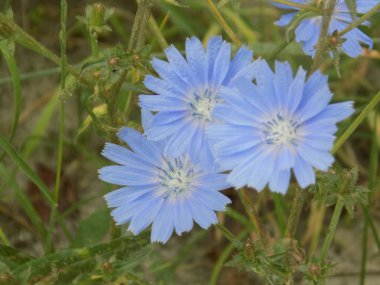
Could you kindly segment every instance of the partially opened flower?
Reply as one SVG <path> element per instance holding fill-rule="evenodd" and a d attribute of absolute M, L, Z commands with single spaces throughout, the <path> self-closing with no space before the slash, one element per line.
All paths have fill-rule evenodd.
<path fill-rule="evenodd" d="M 173 230 L 179 235 L 192 229 L 194 219 L 203 229 L 218 222 L 214 211 L 223 211 L 230 200 L 218 191 L 231 187 L 226 182 L 226 175 L 202 171 L 199 165 L 193 163 L 187 154 L 174 158 L 170 158 L 163 155 L 164 142 L 157 143 L 149 141 L 137 131 L 129 128 L 122 128 L 117 136 L 128 144 L 131 149 L 111 143 L 107 143 L 102 153 L 106 158 L 121 165 L 107 166 L 99 169 L 100 179 L 123 187 L 104 195 L 109 207 L 116 208 L 111 212 L 117 224 L 129 223 L 129 230 L 137 234 L 152 224 L 151 240 L 166 243 L 172 234 Z"/>
<path fill-rule="evenodd" d="M 316 15 L 302 19 L 295 30 L 295 37 L 296 41 L 302 43 L 303 49 L 306 54 L 314 56 L 316 47 L 322 26 L 322 15 L 314 14 Z M 357 28 L 356 27 L 342 36 L 344 40 L 340 48 L 350 57 L 358 57 L 362 51 L 361 43 L 365 44 L 371 49 L 373 45 L 373 40 Z M 329 35 L 332 35 L 335 31 L 340 32 L 353 22 L 351 14 L 345 0 L 336 0 L 336 4 L 332 16 L 328 30 Z M 301 8 L 280 4 L 275 4 L 282 8 L 297 10 L 297 12 L 288 13 L 282 16 L 276 24 L 280 26 L 288 26 Z M 379 0 L 356 0 L 356 7 L 358 15 L 366 13 L 377 4 L 379 4 Z M 324 1 L 308 0 L 292 0 L 290 1 L 298 4 L 311 5 L 321 8 L 323 8 L 319 6 L 323 5 Z M 369 21 L 365 21 L 362 25 L 369 25 Z"/>
<path fill-rule="evenodd" d="M 168 62 L 154 58 L 151 64 L 161 78 L 147 75 L 144 82 L 146 87 L 157 95 L 139 95 L 141 107 L 146 110 L 157 112 L 150 127 L 146 132 L 148 138 L 156 141 L 164 139 L 169 139 L 164 152 L 171 155 L 176 156 L 188 152 L 192 160 L 197 163 L 199 161 L 204 168 L 211 169 L 216 169 L 215 161 L 209 142 L 205 136 L 205 131 L 210 123 L 214 121 L 212 114 L 215 104 L 220 100 L 219 91 L 221 86 L 228 86 L 236 79 L 243 76 L 248 78 L 252 78 L 252 51 L 244 47 L 240 48 L 231 62 L 231 47 L 229 43 L 223 41 L 221 37 L 211 37 L 205 51 L 201 42 L 196 37 L 187 38 L 185 47 L 186 55 L 186 60 L 174 46 L 167 48 L 165 52 Z"/>
<path fill-rule="evenodd" d="M 352 102 L 329 104 L 333 95 L 330 91 L 327 82 L 327 77 L 316 71 L 305 83 L 305 72 L 301 67 L 293 79 L 290 64 L 277 62 L 273 73 L 265 61 L 259 59 L 256 63 L 257 72 L 256 85 L 245 78 L 237 81 L 233 88 L 223 88 L 220 93 L 225 103 L 215 106 L 214 115 L 222 123 L 210 127 L 208 133 L 214 145 L 217 158 L 223 170 L 232 170 L 228 176 L 227 181 L 237 188 L 247 185 L 262 190 L 269 182 L 269 187 L 272 191 L 285 193 L 288 189 L 292 169 L 299 185 L 303 188 L 315 182 L 314 168 L 324 171 L 330 167 L 334 160 L 330 152 L 332 148 L 337 128 L 336 123 L 346 118 L 353 113 Z"/>

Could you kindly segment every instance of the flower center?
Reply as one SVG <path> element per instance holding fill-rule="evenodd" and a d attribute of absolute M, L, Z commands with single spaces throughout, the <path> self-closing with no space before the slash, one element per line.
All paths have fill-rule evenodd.
<path fill-rule="evenodd" d="M 173 158 L 175 159 L 166 160 L 163 166 L 159 168 L 159 172 L 158 176 L 159 178 L 159 182 L 165 189 L 164 199 L 166 199 L 170 196 L 174 196 L 176 197 L 182 193 L 186 192 L 190 187 L 191 182 L 193 175 L 193 169 L 186 166 L 180 158 Z"/>
<path fill-rule="evenodd" d="M 291 119 L 287 119 L 283 118 L 279 113 L 274 118 L 264 123 L 265 128 L 263 132 L 265 137 L 266 144 L 274 144 L 279 146 L 286 145 L 296 145 L 298 122 Z"/>
<path fill-rule="evenodd" d="M 200 90 L 196 90 L 191 94 L 191 98 L 189 102 L 189 110 L 192 116 L 196 118 L 208 121 L 212 121 L 212 112 L 216 103 L 219 102 L 218 92 L 208 88 Z"/>

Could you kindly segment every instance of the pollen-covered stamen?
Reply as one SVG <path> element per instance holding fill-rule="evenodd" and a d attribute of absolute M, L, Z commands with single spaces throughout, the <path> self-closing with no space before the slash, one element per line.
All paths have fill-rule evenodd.
<path fill-rule="evenodd" d="M 278 114 L 270 120 L 264 123 L 264 129 L 263 134 L 264 132 L 265 142 L 268 144 L 274 144 L 279 146 L 284 144 L 289 145 L 289 144 L 296 145 L 297 132 L 298 126 L 298 122 L 291 119 L 286 119 L 279 114 Z"/>
<path fill-rule="evenodd" d="M 181 158 L 174 158 L 176 159 L 166 160 L 165 162 L 159 169 L 158 177 L 159 181 L 158 182 L 162 185 L 165 190 L 164 199 L 166 199 L 170 196 L 177 196 L 189 190 L 194 171 L 191 167 L 189 167 L 182 162 Z"/>
<path fill-rule="evenodd" d="M 205 88 L 207 89 L 196 90 L 191 94 L 189 104 L 189 110 L 192 116 L 196 118 L 201 119 L 208 121 L 212 121 L 212 113 L 215 105 L 219 99 L 218 92 L 214 90 Z"/>

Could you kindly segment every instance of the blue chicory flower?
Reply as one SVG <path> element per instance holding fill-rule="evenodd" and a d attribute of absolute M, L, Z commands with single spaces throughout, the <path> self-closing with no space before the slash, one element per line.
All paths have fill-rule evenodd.
<path fill-rule="evenodd" d="M 354 111 L 351 102 L 329 104 L 333 95 L 329 89 L 326 76 L 317 71 L 306 80 L 306 73 L 301 67 L 293 79 L 293 71 L 289 64 L 276 62 L 274 73 L 264 60 L 256 60 L 256 84 L 246 79 L 242 78 L 235 82 L 233 88 L 223 88 L 220 93 L 224 102 L 215 106 L 214 115 L 221 122 L 209 127 L 208 134 L 214 145 L 215 154 L 223 170 L 231 170 L 228 176 L 227 181 L 237 188 L 247 185 L 261 191 L 269 182 L 269 187 L 272 191 L 284 193 L 288 190 L 292 169 L 300 186 L 304 188 L 316 182 L 313 168 L 324 171 L 330 167 L 334 160 L 333 156 L 329 152 L 332 148 L 335 137 L 334 135 L 337 130 L 336 123 L 350 116 Z"/>
<path fill-rule="evenodd" d="M 190 157 L 194 163 L 200 162 L 203 168 L 215 170 L 217 169 L 210 144 L 205 135 L 205 131 L 214 120 L 212 113 L 215 104 L 220 100 L 219 89 L 223 86 L 228 86 L 235 80 L 240 77 L 252 78 L 252 59 L 253 53 L 245 47 L 240 48 L 231 62 L 231 45 L 218 36 L 210 37 L 206 51 L 202 46 L 202 44 L 198 38 L 194 37 L 186 39 L 185 49 L 186 53 L 186 60 L 173 45 L 164 51 L 169 62 L 154 58 L 151 64 L 161 78 L 147 75 L 144 82 L 146 87 L 158 95 L 140 95 L 139 100 L 142 108 L 156 113 L 149 128 L 145 133 L 150 140 L 158 141 L 164 139 L 168 139 L 164 153 L 175 157 L 184 153 L 189 153 Z"/>
<path fill-rule="evenodd" d="M 314 56 L 315 52 L 315 47 L 318 41 L 322 24 L 322 15 L 316 15 L 316 16 L 302 19 L 295 31 L 295 37 L 296 41 L 302 43 L 303 50 L 308 55 Z M 342 36 L 344 40 L 343 44 L 341 46 L 341 50 L 349 56 L 355 58 L 361 54 L 362 50 L 360 43 L 366 44 L 371 49 L 373 46 L 373 40 L 357 28 L 356 27 Z M 352 23 L 352 16 L 345 0 L 337 0 L 328 31 L 330 35 L 336 31 L 338 32 L 343 30 L 350 24 Z M 379 4 L 379 0 L 356 0 L 357 13 L 362 14 L 366 13 L 376 5 Z M 292 12 L 284 15 L 275 23 L 280 26 L 287 26 L 293 19 L 296 16 L 297 12 Z M 317 3 L 315 0 L 291 0 L 292 2 L 307 5 L 313 5 Z M 299 11 L 299 8 L 281 4 L 275 4 L 282 8 L 291 9 Z M 369 21 L 365 21 L 362 25 L 369 25 Z"/>
<path fill-rule="evenodd" d="M 192 229 L 194 219 L 203 229 L 218 222 L 214 211 L 223 211 L 231 200 L 218 191 L 231 187 L 226 182 L 226 175 L 224 174 L 203 171 L 199 165 L 192 162 L 189 156 L 185 154 L 176 158 L 166 157 L 163 152 L 165 146 L 164 142 L 153 142 L 148 140 L 136 130 L 129 128 L 122 128 L 118 134 L 119 138 L 129 145 L 131 149 L 111 143 L 107 143 L 102 153 L 105 157 L 120 165 L 107 166 L 100 169 L 99 174 L 100 179 L 106 182 L 123 186 L 119 189 L 106 194 L 105 198 L 109 207 L 115 208 L 111 214 L 118 225 L 129 223 L 129 230 L 136 235 L 152 224 L 151 241 L 166 243 L 174 231 L 179 235 Z"/>

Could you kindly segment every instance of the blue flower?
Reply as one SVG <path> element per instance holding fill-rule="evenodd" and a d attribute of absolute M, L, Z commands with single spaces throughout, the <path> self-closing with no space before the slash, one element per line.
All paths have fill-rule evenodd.
<path fill-rule="evenodd" d="M 99 171 L 101 180 L 124 187 L 104 195 L 109 207 L 115 208 L 112 212 L 112 216 L 118 225 L 129 223 L 129 230 L 136 234 L 140 233 L 152 223 L 151 241 L 164 243 L 168 241 L 174 229 L 178 235 L 191 230 L 193 226 L 194 219 L 203 229 L 218 222 L 214 211 L 223 211 L 230 200 L 218 191 L 231 187 L 226 182 L 226 174 L 204 172 L 199 165 L 193 163 L 187 154 L 174 158 L 169 158 L 163 155 L 164 142 L 151 142 L 138 132 L 130 128 L 122 128 L 118 134 L 119 138 L 129 145 L 130 149 L 111 143 L 107 143 L 102 153 L 105 157 L 119 165 L 102 167 Z"/>
<path fill-rule="evenodd" d="M 304 52 L 309 55 L 314 56 L 315 52 L 315 47 L 318 41 L 322 24 L 322 15 L 316 15 L 316 16 L 302 19 L 295 31 L 295 37 L 296 41 L 302 43 Z M 345 40 L 340 48 L 350 57 L 358 57 L 362 51 L 361 42 L 371 48 L 373 47 L 373 42 L 370 37 L 369 37 L 357 28 L 355 28 L 343 35 L 342 38 Z M 341 31 L 352 23 L 352 17 L 345 0 L 337 0 L 328 31 L 330 35 L 334 33 L 334 31 Z M 357 13 L 362 14 L 366 13 L 377 4 L 379 3 L 379 0 L 357 0 L 356 3 L 357 9 Z M 286 26 L 291 22 L 297 13 L 297 12 L 284 14 L 276 24 L 280 26 Z M 313 0 L 291 0 L 295 3 L 309 5 L 313 5 Z M 275 5 L 284 8 L 291 9 L 299 11 L 301 9 L 298 8 L 280 4 Z M 365 21 L 363 25 L 369 25 L 369 21 Z"/>
<path fill-rule="evenodd" d="M 221 123 L 209 127 L 208 134 L 214 145 L 216 156 L 223 170 L 231 170 L 226 181 L 238 188 L 247 185 L 261 191 L 269 182 L 269 187 L 272 191 L 284 193 L 288 190 L 292 169 L 300 186 L 304 188 L 315 182 L 314 168 L 324 171 L 330 167 L 334 160 L 330 153 L 335 139 L 334 135 L 337 130 L 336 123 L 346 118 L 353 113 L 352 102 L 329 104 L 333 95 L 330 91 L 327 82 L 327 77 L 317 71 L 305 82 L 306 73 L 301 67 L 294 78 L 290 65 L 286 63 L 275 62 L 275 74 L 264 60 L 256 60 L 257 75 L 255 84 L 244 78 L 238 80 L 232 88 L 223 88 L 220 93 L 225 103 L 216 105 L 214 115 Z"/>
<path fill-rule="evenodd" d="M 205 135 L 205 131 L 214 120 L 212 113 L 214 106 L 219 100 L 219 89 L 223 86 L 229 86 L 233 81 L 242 76 L 252 79 L 252 51 L 244 47 L 240 48 L 231 62 L 231 47 L 229 43 L 223 41 L 220 36 L 210 38 L 206 51 L 202 46 L 202 43 L 196 37 L 188 38 L 185 46 L 186 60 L 174 46 L 167 48 L 165 52 L 168 62 L 154 58 L 151 64 L 161 78 L 147 75 L 144 82 L 146 87 L 157 95 L 139 95 L 140 105 L 143 109 L 156 112 L 150 127 L 145 133 L 150 140 L 158 141 L 164 139 L 168 140 L 164 153 L 173 156 L 177 156 L 187 152 L 195 163 L 200 162 L 205 169 L 217 169 L 211 146 Z"/>

